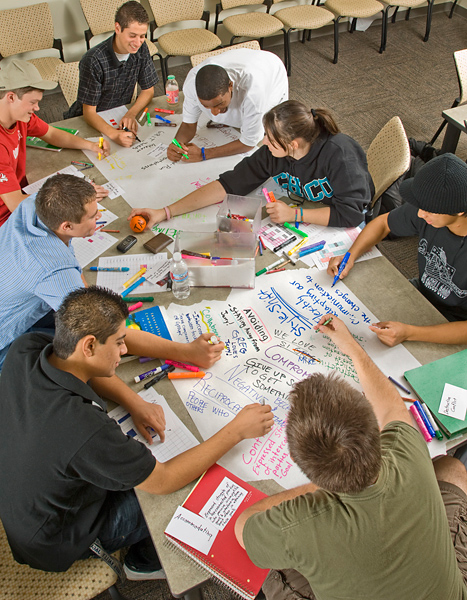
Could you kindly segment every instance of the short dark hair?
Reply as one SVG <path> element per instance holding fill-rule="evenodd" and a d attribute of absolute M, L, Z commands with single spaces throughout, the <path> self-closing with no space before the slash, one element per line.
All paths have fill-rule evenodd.
<path fill-rule="evenodd" d="M 322 108 L 312 109 L 308 109 L 302 102 L 294 100 L 288 100 L 276 106 L 267 112 L 263 118 L 263 123 L 266 135 L 271 143 L 279 146 L 286 151 L 288 146 L 294 139 L 301 138 L 312 144 L 322 135 L 327 134 L 335 135 L 339 132 L 339 128 L 332 115 L 327 109 Z"/>
<path fill-rule="evenodd" d="M 15 93 L 19 99 L 23 99 L 21 98 L 26 94 L 34 91 L 38 91 L 42 92 L 44 91 L 37 88 L 36 88 L 28 86 L 28 87 L 19 88 L 11 90 L 4 90 L 0 91 L 0 101 L 7 93 L 11 92 Z"/>
<path fill-rule="evenodd" d="M 76 289 L 68 294 L 55 314 L 55 334 L 53 342 L 53 350 L 57 357 L 64 360 L 68 358 L 74 351 L 78 342 L 87 335 L 93 335 L 100 344 L 104 344 L 110 335 L 115 335 L 122 322 L 128 317 L 128 307 L 120 295 L 110 290 L 95 286 Z"/>
<path fill-rule="evenodd" d="M 73 175 L 61 174 L 57 174 L 47 180 L 37 194 L 35 203 L 36 207 L 36 213 L 45 225 L 55 232 L 64 221 L 69 221 L 73 223 L 80 223 L 86 211 L 86 205 L 96 199 L 96 193 L 94 187 L 83 179 Z"/>
<path fill-rule="evenodd" d="M 119 7 L 115 15 L 115 22 L 119 24 L 122 30 L 130 26 L 131 23 L 136 22 L 140 24 L 149 24 L 149 18 L 148 14 L 142 5 L 135 0 L 130 0 Z"/>
<path fill-rule="evenodd" d="M 196 92 L 199 99 L 202 100 L 209 101 L 221 95 L 226 94 L 229 90 L 230 80 L 227 71 L 221 66 L 213 64 L 209 64 L 201 68 L 198 72 L 195 79 Z"/>
<path fill-rule="evenodd" d="M 317 373 L 296 384 L 290 395 L 290 407 L 286 428 L 286 433 L 291 457 L 308 478 L 316 485 L 332 492 L 341 493 L 357 493 L 375 482 L 379 474 L 381 466 L 381 450 L 380 433 L 375 413 L 364 395 L 334 373 L 327 376 Z"/>

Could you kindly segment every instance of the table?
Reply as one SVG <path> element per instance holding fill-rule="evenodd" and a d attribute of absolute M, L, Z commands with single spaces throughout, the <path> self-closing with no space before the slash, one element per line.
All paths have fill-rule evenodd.
<path fill-rule="evenodd" d="M 424 325 L 430 325 L 446 321 L 438 312 L 383 256 L 359 263 L 344 282 L 380 320 L 398 320 Z M 137 490 L 137 495 L 162 564 L 167 575 L 167 581 L 173 595 L 191 600 L 201 597 L 199 587 L 208 580 L 207 576 L 183 557 L 164 545 L 164 529 L 178 506 L 186 498 L 193 483 L 175 493 L 167 496 L 155 496 Z M 82 160 L 83 154 L 79 151 L 63 150 L 59 153 L 46 152 L 28 147 L 27 171 L 30 183 L 69 165 L 71 160 Z M 411 353 L 423 364 L 464 349 L 461 345 L 453 346 L 413 342 L 405 344 Z M 192 420 L 170 381 L 166 379 L 158 383 L 158 392 L 165 396 L 174 411 L 197 438 L 201 440 Z M 131 210 L 122 197 L 113 200 L 105 199 L 102 204 L 121 217 L 112 223 L 112 228 L 120 229 L 121 234 L 113 234 L 120 239 L 131 233 L 126 218 Z M 223 288 L 192 288 L 190 298 L 176 303 L 188 305 L 205 300 L 226 300 L 230 290 Z M 141 371 L 141 366 L 136 360 L 119 366 L 118 375 L 127 383 L 133 382 L 133 377 Z M 84 122 L 82 116 L 55 124 L 79 129 L 79 134 L 83 136 L 95 136 L 96 132 Z M 152 237 L 152 233 L 138 234 L 138 242 L 128 253 L 135 254 L 144 252 L 143 243 Z M 173 295 L 169 292 L 156 294 L 156 301 L 158 305 L 167 307 L 173 300 Z M 253 483 L 268 493 L 273 493 L 281 488 L 274 481 Z M 257 270 L 271 263 L 271 254 L 265 251 L 263 256 L 257 256 Z M 99 183 L 104 183 L 104 179 L 94 167 L 85 172 Z M 85 269 L 85 276 L 89 283 L 95 283 L 97 274 Z M 150 106 L 166 107 L 165 98 L 154 99 Z M 115 255 L 117 250 L 113 247 L 103 255 Z M 176 112 L 182 112 L 179 105 Z"/>
<path fill-rule="evenodd" d="M 446 153 L 448 152 L 455 153 L 460 135 L 461 131 L 467 133 L 467 129 L 465 122 L 467 119 L 467 104 L 463 104 L 463 105 L 443 111 L 442 115 L 447 122 L 447 126 L 441 149 L 441 153 Z"/>

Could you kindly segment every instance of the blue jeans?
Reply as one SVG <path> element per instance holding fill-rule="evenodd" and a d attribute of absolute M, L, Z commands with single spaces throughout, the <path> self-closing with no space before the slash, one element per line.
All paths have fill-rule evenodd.
<path fill-rule="evenodd" d="M 131 546 L 125 558 L 125 563 L 134 568 L 149 571 L 159 570 L 161 566 L 134 490 L 119 492 L 108 492 L 107 498 L 101 510 L 101 515 L 105 515 L 105 520 L 97 535 L 103 547 L 108 553 L 112 553 L 121 548 Z M 90 549 L 81 558 L 88 558 L 95 555 Z"/>

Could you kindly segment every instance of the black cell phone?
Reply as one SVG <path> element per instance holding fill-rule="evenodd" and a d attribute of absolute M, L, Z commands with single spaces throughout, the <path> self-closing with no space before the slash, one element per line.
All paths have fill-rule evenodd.
<path fill-rule="evenodd" d="M 137 241 L 136 237 L 132 235 L 129 235 L 121 241 L 117 246 L 117 250 L 123 253 L 127 252 Z"/>

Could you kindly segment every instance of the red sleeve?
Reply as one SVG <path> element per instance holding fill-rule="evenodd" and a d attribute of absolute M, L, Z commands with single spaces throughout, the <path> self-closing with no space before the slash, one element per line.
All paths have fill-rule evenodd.
<path fill-rule="evenodd" d="M 27 126 L 27 135 L 33 137 L 41 137 L 47 133 L 50 126 L 37 116 L 38 115 L 33 114 Z"/>

